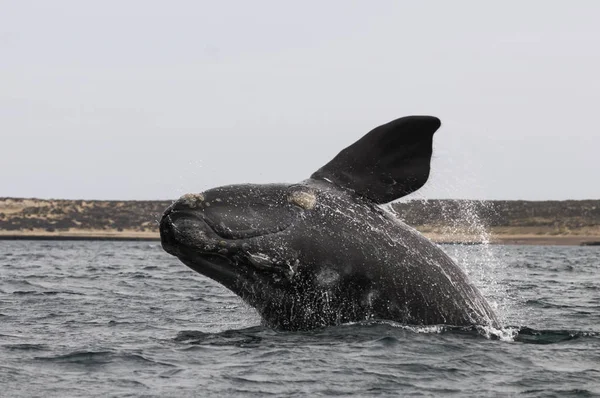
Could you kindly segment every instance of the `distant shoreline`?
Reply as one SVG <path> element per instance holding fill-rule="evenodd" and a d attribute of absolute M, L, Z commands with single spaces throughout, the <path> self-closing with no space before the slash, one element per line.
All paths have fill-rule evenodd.
<path fill-rule="evenodd" d="M 416 200 L 394 203 L 388 209 L 406 224 L 414 228 L 436 243 L 473 245 L 486 243 L 508 245 L 600 245 L 600 200 L 562 201 L 480 201 L 458 200 Z M 159 241 L 159 222 L 164 211 L 172 202 L 168 201 L 108 201 L 19 198 L 0 197 L 0 240 L 141 241 Z"/>
<path fill-rule="evenodd" d="M 600 237 L 596 236 L 568 236 L 512 235 L 492 235 L 487 242 L 482 241 L 479 237 L 473 236 L 457 236 L 455 240 L 452 235 L 444 235 L 423 233 L 424 235 L 436 243 L 440 244 L 469 245 L 478 245 L 486 243 L 494 245 L 527 245 L 550 246 L 560 245 L 565 246 L 600 246 Z M 154 233 L 122 234 L 110 232 L 97 231 L 88 234 L 58 233 L 45 233 L 41 234 L 31 233 L 6 233 L 6 231 L 0 231 L 0 240 L 21 240 L 44 241 L 152 241 L 156 242 L 160 241 L 160 236 Z"/>

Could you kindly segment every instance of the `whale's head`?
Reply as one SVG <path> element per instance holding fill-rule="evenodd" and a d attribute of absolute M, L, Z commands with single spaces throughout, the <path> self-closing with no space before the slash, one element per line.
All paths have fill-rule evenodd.
<path fill-rule="evenodd" d="M 240 286 L 267 278 L 271 284 L 279 281 L 284 282 L 290 278 L 297 258 L 284 251 L 290 246 L 286 239 L 296 228 L 306 208 L 311 206 L 312 193 L 283 184 L 253 185 L 246 184 L 220 187 L 197 194 L 187 194 L 175 202 L 165 211 L 160 224 L 160 230 L 162 245 L 167 252 L 176 256 L 195 271 L 210 277 L 241 295 Z"/>
<path fill-rule="evenodd" d="M 201 193 L 184 195 L 166 210 L 160 223 L 162 247 L 194 270 L 221 283 L 255 307 L 270 325 L 288 329 L 312 327 L 360 318 L 376 297 L 372 286 L 378 274 L 377 256 L 386 256 L 385 249 L 395 245 L 398 252 L 404 248 L 389 240 L 390 228 L 399 228 L 397 223 L 376 205 L 389 202 L 421 187 L 427 181 L 432 148 L 432 136 L 440 124 L 438 119 L 425 116 L 414 116 L 396 120 L 373 130 L 356 143 L 345 149 L 308 179 L 298 184 L 234 185 L 215 188 Z M 355 300 L 357 294 L 365 300 Z M 336 309 L 327 312 L 326 307 Z"/>

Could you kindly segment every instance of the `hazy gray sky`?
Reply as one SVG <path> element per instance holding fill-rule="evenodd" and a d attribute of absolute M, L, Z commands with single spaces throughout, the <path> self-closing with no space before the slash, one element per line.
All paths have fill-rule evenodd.
<path fill-rule="evenodd" d="M 247 182 L 296 182 L 306 177 L 372 128 L 406 114 L 429 114 L 441 117 L 442 127 L 436 135 L 431 180 L 415 197 L 491 199 L 600 199 L 600 126 L 600 2 L 590 1 L 229 1 L 0 1 L 0 196 L 105 199 L 166 199 L 218 185 Z"/>

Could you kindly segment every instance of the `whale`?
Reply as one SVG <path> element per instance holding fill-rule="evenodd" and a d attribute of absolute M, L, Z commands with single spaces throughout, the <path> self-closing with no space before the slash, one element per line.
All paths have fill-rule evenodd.
<path fill-rule="evenodd" d="M 185 194 L 166 209 L 159 223 L 162 248 L 193 270 L 220 283 L 256 310 L 266 326 L 280 330 L 307 330 L 353 322 L 390 321 L 410 325 L 499 326 L 498 318 L 489 304 L 460 267 L 437 245 L 387 211 L 384 205 L 418 190 L 429 178 L 434 134 L 441 125 L 440 119 L 432 116 L 407 116 L 377 127 L 341 152 L 307 179 L 298 183 L 240 184 L 218 187 L 199 193 Z"/>

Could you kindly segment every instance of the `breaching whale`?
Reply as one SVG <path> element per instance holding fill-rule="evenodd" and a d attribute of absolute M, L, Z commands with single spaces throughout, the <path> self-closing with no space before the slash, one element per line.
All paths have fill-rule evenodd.
<path fill-rule="evenodd" d="M 418 232 L 383 210 L 380 206 L 415 191 L 425 184 L 429 176 L 433 135 L 440 126 L 439 119 L 429 116 L 408 116 L 379 126 L 345 149 L 308 179 L 296 184 L 247 184 L 218 187 L 198 194 L 186 194 L 167 208 L 160 222 L 162 248 L 194 270 L 222 284 L 255 308 L 269 327 L 286 330 L 302 330 L 364 320 L 389 320 L 412 325 L 483 325 L 498 326 L 496 315 L 476 287 L 470 283 L 465 273 L 441 249 Z"/>

